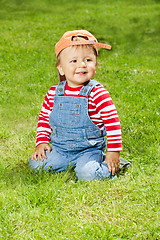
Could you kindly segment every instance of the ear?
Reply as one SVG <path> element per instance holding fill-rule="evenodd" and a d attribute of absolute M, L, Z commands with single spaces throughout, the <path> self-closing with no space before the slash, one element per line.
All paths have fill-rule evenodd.
<path fill-rule="evenodd" d="M 57 68 L 61 76 L 65 75 L 64 74 L 61 64 L 58 64 Z"/>

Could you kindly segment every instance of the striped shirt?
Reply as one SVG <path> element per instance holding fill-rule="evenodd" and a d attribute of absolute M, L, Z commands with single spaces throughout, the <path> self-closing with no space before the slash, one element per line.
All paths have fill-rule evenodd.
<path fill-rule="evenodd" d="M 91 92 L 88 99 L 88 113 L 90 118 L 94 124 L 98 126 L 102 132 L 105 126 L 107 133 L 107 151 L 112 152 L 118 151 L 122 151 L 122 146 L 121 129 L 118 115 L 116 109 L 110 96 L 108 91 L 104 87 L 100 84 L 95 86 Z M 49 117 L 52 111 L 54 105 L 54 101 L 55 91 L 57 85 L 53 85 L 49 90 L 46 95 L 39 117 L 38 125 L 37 129 L 36 146 L 37 146 L 43 143 L 50 143 L 50 137 L 52 130 L 49 125 Z M 81 97 L 85 98 L 79 94 L 80 90 L 82 86 L 75 88 L 71 87 L 66 83 L 64 96 Z"/>

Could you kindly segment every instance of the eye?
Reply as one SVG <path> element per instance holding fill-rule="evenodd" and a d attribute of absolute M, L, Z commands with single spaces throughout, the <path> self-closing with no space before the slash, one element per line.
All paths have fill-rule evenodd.
<path fill-rule="evenodd" d="M 72 63 L 76 63 L 78 61 L 74 59 L 74 60 L 69 61 Z"/>
<path fill-rule="evenodd" d="M 92 59 L 89 58 L 85 59 L 85 62 L 90 62 L 91 60 Z"/>

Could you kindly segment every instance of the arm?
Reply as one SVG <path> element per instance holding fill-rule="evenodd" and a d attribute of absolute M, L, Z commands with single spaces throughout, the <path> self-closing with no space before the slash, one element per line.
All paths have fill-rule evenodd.
<path fill-rule="evenodd" d="M 44 143 L 48 144 L 50 141 L 50 135 L 52 131 L 49 124 L 49 116 L 52 110 L 53 106 L 53 100 L 51 103 L 50 98 L 50 93 L 49 95 L 50 90 L 49 90 L 45 97 L 41 111 L 39 115 L 39 117 L 37 129 L 36 144 L 36 148 L 39 145 Z"/>
<path fill-rule="evenodd" d="M 101 85 L 97 87 L 97 94 L 95 91 L 95 103 L 97 107 L 97 111 L 107 131 L 107 152 L 105 162 L 107 163 L 109 170 L 112 174 L 113 175 L 118 171 L 120 162 L 120 151 L 122 151 L 122 146 L 121 129 L 118 115 L 114 104 L 107 90 L 106 91 L 102 85 Z"/>
<path fill-rule="evenodd" d="M 53 108 L 54 101 L 55 87 L 52 87 L 48 92 L 45 97 L 41 111 L 39 117 L 38 125 L 37 129 L 36 146 L 35 150 L 32 155 L 31 160 L 38 160 L 37 157 L 42 161 L 43 161 L 43 159 L 42 157 L 46 158 L 45 152 L 46 150 L 50 153 L 51 149 L 49 145 L 50 139 L 50 135 L 52 131 L 49 125 L 49 116 Z"/>

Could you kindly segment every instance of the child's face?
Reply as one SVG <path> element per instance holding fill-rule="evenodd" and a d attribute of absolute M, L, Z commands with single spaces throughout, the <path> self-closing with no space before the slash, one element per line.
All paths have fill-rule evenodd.
<path fill-rule="evenodd" d="M 69 47 L 63 50 L 60 54 L 60 62 L 57 67 L 61 75 L 65 75 L 67 81 L 69 86 L 71 87 L 75 87 L 82 86 L 82 85 L 93 77 L 95 73 L 96 66 L 97 60 L 92 47 L 78 46 L 72 46 L 74 47 Z"/>

